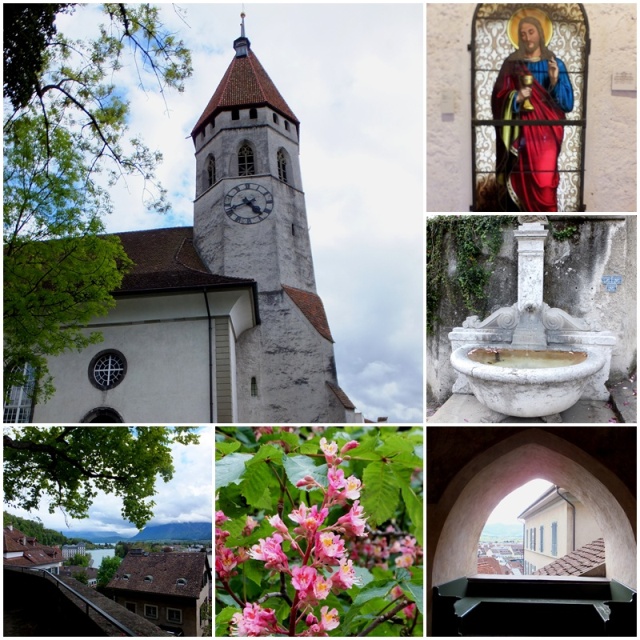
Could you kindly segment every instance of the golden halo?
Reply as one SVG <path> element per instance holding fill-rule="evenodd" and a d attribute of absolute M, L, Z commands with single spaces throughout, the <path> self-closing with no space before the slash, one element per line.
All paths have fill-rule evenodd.
<path fill-rule="evenodd" d="M 519 36 L 518 32 L 520 20 L 525 17 L 533 17 L 539 20 L 544 32 L 545 45 L 548 46 L 553 34 L 553 26 L 552 22 L 546 13 L 540 9 L 532 7 L 533 8 L 521 8 L 514 13 L 509 20 L 507 27 L 507 34 L 513 46 L 517 49 L 519 48 Z"/>

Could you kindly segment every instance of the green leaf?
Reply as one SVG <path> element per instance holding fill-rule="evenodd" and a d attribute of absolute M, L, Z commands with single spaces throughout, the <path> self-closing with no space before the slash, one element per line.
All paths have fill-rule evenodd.
<path fill-rule="evenodd" d="M 234 441 L 229 442 L 216 442 L 216 451 L 224 456 L 234 452 L 241 447 L 241 443 Z"/>
<path fill-rule="evenodd" d="M 216 462 L 215 467 L 215 485 L 217 490 L 226 486 L 232 483 L 238 484 L 245 471 L 245 463 L 252 458 L 252 454 L 237 453 L 233 453 Z"/>
<path fill-rule="evenodd" d="M 247 560 L 241 565 L 245 575 L 248 580 L 250 580 L 259 586 L 261 585 L 262 579 L 266 573 L 264 567 L 264 562 L 260 562 L 256 560 Z"/>
<path fill-rule="evenodd" d="M 362 587 L 363 587 L 374 581 L 375 578 L 367 568 L 353 565 L 353 569 L 355 574 Z"/>
<path fill-rule="evenodd" d="M 387 596 L 390 591 L 397 583 L 395 580 L 381 580 L 371 582 L 363 588 L 353 601 L 353 606 L 359 606 L 375 598 L 383 598 Z"/>
<path fill-rule="evenodd" d="M 415 602 L 418 609 L 421 614 L 424 614 L 423 607 L 423 600 L 424 594 L 422 585 L 417 585 L 411 582 L 401 582 L 400 586 L 405 594 L 409 597 Z"/>
<path fill-rule="evenodd" d="M 375 462 L 368 465 L 363 474 L 364 488 L 362 492 L 362 505 L 370 518 L 369 522 L 373 526 L 377 526 L 393 516 L 399 500 L 399 494 L 396 475 L 390 465 L 382 462 Z"/>
<path fill-rule="evenodd" d="M 247 467 L 252 466 L 260 462 L 268 461 L 272 461 L 280 465 L 283 455 L 283 453 L 281 449 L 272 445 L 263 445 L 250 461 L 247 462 Z"/>
<path fill-rule="evenodd" d="M 423 546 L 423 515 L 424 511 L 422 498 L 416 495 L 412 488 L 406 485 L 401 488 L 403 501 L 406 507 L 407 513 L 410 519 L 410 532 L 414 535 L 419 545 Z"/>
<path fill-rule="evenodd" d="M 324 487 L 328 487 L 327 473 L 328 469 L 326 464 L 316 466 L 314 460 L 308 456 L 298 455 L 291 457 L 287 456 L 283 458 L 283 464 L 289 481 L 295 486 L 297 482 L 301 480 L 308 475 L 314 478 L 318 483 Z M 301 490 L 310 490 L 302 487 Z"/>
<path fill-rule="evenodd" d="M 384 444 L 375 451 L 383 457 L 395 456 L 404 453 L 413 453 L 414 445 L 405 437 L 398 435 L 393 435 L 384 439 Z"/>
<path fill-rule="evenodd" d="M 260 439 L 260 443 L 266 442 L 279 441 L 284 442 L 289 451 L 297 449 L 300 443 L 298 435 L 289 432 L 277 431 L 272 434 L 263 434 Z"/>
<path fill-rule="evenodd" d="M 236 606 L 237 607 L 228 606 L 221 610 L 216 616 L 216 625 L 225 625 L 229 623 L 235 613 L 239 613 L 240 609 Z"/>
<path fill-rule="evenodd" d="M 273 505 L 274 498 L 277 499 L 277 491 L 276 482 L 270 467 L 265 463 L 260 464 L 248 464 L 241 485 L 241 493 L 245 498 L 249 505 L 257 509 L 261 509 L 270 510 Z"/>

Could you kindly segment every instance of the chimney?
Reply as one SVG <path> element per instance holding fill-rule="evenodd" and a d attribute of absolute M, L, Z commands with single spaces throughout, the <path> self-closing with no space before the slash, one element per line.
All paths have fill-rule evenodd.
<path fill-rule="evenodd" d="M 13 525 L 11 524 L 9 524 L 7 528 L 8 528 L 9 531 L 13 531 Z"/>

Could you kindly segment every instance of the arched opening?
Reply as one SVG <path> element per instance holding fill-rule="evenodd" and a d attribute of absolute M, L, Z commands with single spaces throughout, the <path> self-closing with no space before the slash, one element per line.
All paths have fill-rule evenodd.
<path fill-rule="evenodd" d="M 120 424 L 125 422 L 122 417 L 118 412 L 111 408 L 107 407 L 100 407 L 91 411 L 85 415 L 81 422 L 84 423 L 111 424 Z"/>
<path fill-rule="evenodd" d="M 607 466 L 589 454 L 586 450 L 562 437 L 562 429 L 557 430 L 558 435 L 542 429 L 530 428 L 518 432 L 479 452 L 457 471 L 440 496 L 437 505 L 431 504 L 428 516 L 428 548 L 432 569 L 428 579 L 428 600 L 432 599 L 431 587 L 475 574 L 477 565 L 477 542 L 485 522 L 496 505 L 514 489 L 535 478 L 541 478 L 571 491 L 591 512 L 603 535 L 607 552 L 606 576 L 635 590 L 637 561 L 636 542 L 636 500 L 627 483 L 623 482 L 612 465 Z M 635 452 L 635 433 L 628 432 Z"/>

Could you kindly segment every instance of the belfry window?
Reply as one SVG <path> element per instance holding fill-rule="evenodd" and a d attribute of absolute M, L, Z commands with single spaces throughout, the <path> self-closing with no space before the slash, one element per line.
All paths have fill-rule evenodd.
<path fill-rule="evenodd" d="M 254 154 L 252 149 L 249 144 L 245 143 L 240 148 L 238 154 L 238 176 L 247 176 L 255 174 Z"/>
<path fill-rule="evenodd" d="M 288 183 L 287 172 L 287 162 L 286 157 L 283 151 L 279 150 L 277 154 L 278 175 L 279 179 L 283 182 Z"/>
<path fill-rule="evenodd" d="M 3 416 L 3 423 L 27 423 L 31 421 L 33 402 L 33 392 L 35 384 L 35 371 L 32 366 L 26 363 L 21 367 L 17 371 L 25 382 L 21 385 L 12 386 L 5 401 Z"/>
<path fill-rule="evenodd" d="M 251 380 L 251 396 L 253 397 L 257 397 L 258 393 L 257 381 L 256 377 L 252 377 Z"/>
<path fill-rule="evenodd" d="M 213 156 L 209 156 L 207 160 L 207 188 L 211 187 L 216 181 L 216 172 L 215 159 Z"/>
<path fill-rule="evenodd" d="M 255 108 L 251 108 L 249 112 L 249 115 L 250 119 L 257 119 L 257 109 Z"/>

